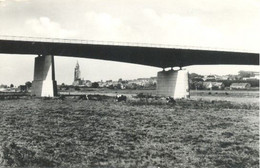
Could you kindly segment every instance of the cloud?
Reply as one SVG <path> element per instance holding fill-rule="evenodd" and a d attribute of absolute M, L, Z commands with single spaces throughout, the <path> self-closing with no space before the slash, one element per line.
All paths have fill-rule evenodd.
<path fill-rule="evenodd" d="M 110 41 L 118 41 L 167 44 L 180 45 L 209 46 L 220 48 L 256 48 L 260 38 L 260 22 L 258 21 L 260 16 L 260 0 L 249 0 L 246 2 L 243 0 L 228 0 L 224 3 L 214 0 L 209 1 L 201 0 L 185 0 L 181 1 L 173 0 L 166 0 L 162 3 L 157 0 L 145 0 L 141 1 L 135 0 L 118 2 L 117 0 L 106 1 L 102 0 L 81 0 L 77 3 L 74 3 L 70 0 L 57 1 L 47 0 L 43 1 L 39 0 L 27 1 L 30 3 L 19 3 L 14 1 L 24 1 L 22 0 L 0 0 L 9 6 L 0 11 L 0 17 L 1 23 L 0 32 L 10 32 L 10 34 L 25 35 L 35 34 L 39 36 L 49 36 L 84 39 Z M 44 16 L 48 19 L 40 19 Z M 22 25 L 26 21 L 26 26 Z"/>
<path fill-rule="evenodd" d="M 106 13 L 99 13 L 91 11 L 91 12 L 86 12 L 84 21 L 86 29 L 85 27 L 83 34 L 88 34 L 88 38 L 107 40 L 120 41 L 124 41 L 124 37 L 128 35 L 131 31 L 131 27 L 126 24 L 118 17 L 115 17 L 110 14 Z M 89 35 L 92 34 L 92 36 Z"/>
<path fill-rule="evenodd" d="M 76 31 L 72 30 L 69 30 L 62 28 L 60 24 L 56 22 L 51 21 L 48 17 L 39 17 L 41 18 L 33 19 L 29 19 L 25 22 L 26 28 L 32 31 L 32 34 L 34 34 L 37 36 L 49 37 L 64 38 L 69 38 L 74 36 L 77 34 Z"/>
<path fill-rule="evenodd" d="M 30 0 L 0 0 L 0 5 L 3 4 L 1 5 L 5 6 L 7 5 L 3 3 L 14 1 L 17 2 L 28 1 Z"/>
<path fill-rule="evenodd" d="M 0 7 L 5 7 L 6 6 L 4 2 L 7 0 L 0 0 Z"/>
<path fill-rule="evenodd" d="M 152 31 L 150 32 L 154 32 L 153 37 L 157 39 L 161 43 L 175 44 L 184 45 L 193 45 L 197 46 L 202 45 L 206 45 L 210 43 L 213 44 L 221 38 L 221 33 L 214 29 L 204 25 L 200 18 L 193 16 L 184 16 L 174 13 L 163 13 L 159 14 L 152 9 L 143 9 L 143 15 L 146 19 L 148 23 L 149 27 L 147 26 L 142 27 L 142 29 L 147 29 Z"/>
<path fill-rule="evenodd" d="M 100 28 L 107 30 L 107 29 L 111 30 L 109 29 L 116 29 L 120 28 L 121 25 L 122 27 L 122 23 L 120 19 L 119 18 L 115 18 L 110 15 L 106 13 L 94 14 L 96 13 L 88 13 L 87 15 L 87 19 L 91 19 L 90 18 L 94 20 L 99 27 Z"/>
<path fill-rule="evenodd" d="M 233 17 L 226 17 L 230 19 L 221 18 L 223 19 L 217 18 L 221 15 L 219 12 L 214 14 L 214 17 L 205 17 L 197 14 L 191 15 L 185 15 L 178 13 L 170 13 L 162 12 L 158 13 L 155 9 L 143 9 L 142 13 L 147 26 L 142 24 L 139 31 L 143 31 L 144 32 L 143 36 L 149 36 L 149 32 L 153 32 L 153 35 L 151 41 L 155 41 L 155 39 L 160 43 L 167 43 L 176 45 L 195 46 L 206 48 L 211 48 L 232 50 L 234 49 L 254 51 L 259 50 L 259 45 L 260 33 L 260 23 L 250 17 L 246 20 L 239 20 L 239 18 L 243 19 L 245 13 L 240 13 L 238 12 L 236 16 L 232 13 Z"/>
<path fill-rule="evenodd" d="M 0 4 L 1 2 L 10 1 L 14 1 L 18 2 L 25 1 L 30 1 L 28 0 L 0 0 Z"/>
<path fill-rule="evenodd" d="M 258 26 L 254 23 L 254 19 L 249 17 L 246 21 L 244 20 L 239 21 L 237 18 L 245 18 L 244 13 L 236 12 L 237 8 L 231 12 L 231 7 L 227 5 L 222 8 L 230 11 L 221 11 L 221 5 L 218 3 L 207 3 L 207 6 L 218 5 L 209 15 L 209 17 L 204 17 L 205 12 L 211 12 L 208 10 L 200 10 L 201 7 L 194 7 L 199 11 L 191 11 L 192 14 L 182 13 L 174 10 L 172 11 L 161 11 L 154 8 L 146 8 L 127 15 L 117 15 L 112 12 L 99 12 L 93 11 L 85 13 L 85 19 L 81 22 L 85 25 L 80 27 L 81 34 L 84 34 L 85 39 L 90 39 L 108 41 L 117 41 L 147 43 L 165 44 L 187 46 L 192 46 L 206 48 L 220 49 L 222 48 L 227 49 L 255 50 L 259 48 L 257 45 L 260 38 L 252 38 L 259 36 L 259 23 Z M 229 13 L 233 15 L 229 17 L 222 18 L 220 12 L 225 16 Z"/>
<path fill-rule="evenodd" d="M 136 21 L 136 18 L 131 16 L 113 16 L 112 14 L 104 13 L 100 13 L 92 11 L 86 13 L 85 18 L 85 24 L 86 28 L 84 34 L 88 35 L 88 39 L 120 41 L 129 42 L 154 43 L 161 44 L 191 45 L 195 45 L 199 43 L 201 45 L 209 43 L 209 39 L 211 39 L 210 42 L 216 42 L 221 38 L 221 34 L 217 31 L 202 24 L 199 18 L 195 17 L 186 16 L 182 16 L 174 13 L 164 13 L 158 14 L 155 10 L 146 8 L 147 9 L 143 9 L 141 15 L 138 16 L 138 21 Z"/>

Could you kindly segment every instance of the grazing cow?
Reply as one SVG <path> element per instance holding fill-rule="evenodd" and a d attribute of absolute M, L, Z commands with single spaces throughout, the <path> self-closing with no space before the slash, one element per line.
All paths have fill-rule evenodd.
<path fill-rule="evenodd" d="M 62 100 L 66 99 L 65 98 L 65 96 L 64 95 L 60 95 L 59 99 L 60 98 Z"/>
<path fill-rule="evenodd" d="M 127 97 L 123 95 L 116 95 L 116 101 L 118 102 L 125 101 L 126 102 Z"/>
<path fill-rule="evenodd" d="M 168 104 L 175 104 L 176 102 L 173 97 L 167 97 L 166 100 Z"/>
<path fill-rule="evenodd" d="M 86 99 L 89 100 L 101 101 L 102 99 L 100 95 L 88 95 L 87 94 Z"/>
<path fill-rule="evenodd" d="M 79 100 L 86 100 L 87 99 L 87 95 L 80 95 L 79 98 Z"/>

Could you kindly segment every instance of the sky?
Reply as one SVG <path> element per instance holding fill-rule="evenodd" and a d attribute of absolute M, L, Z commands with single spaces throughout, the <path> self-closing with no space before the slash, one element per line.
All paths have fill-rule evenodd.
<path fill-rule="evenodd" d="M 163 0 L 76 0 L 0 0 L 0 35 L 40 37 L 91 40 L 161 44 L 165 44 L 229 50 L 240 51 L 260 52 L 260 0 L 254 0 Z M 81 58 L 65 57 L 55 56 L 56 79 L 59 85 L 61 83 L 71 84 L 73 80 L 73 72 L 77 61 L 79 62 L 81 71 L 81 77 L 92 81 L 107 80 L 118 80 L 119 78 L 128 79 L 156 76 L 161 69 L 147 66 L 116 62 Z M 33 80 L 34 55 L 16 55 L 0 54 L 0 84 L 13 84 L 18 85 Z M 236 65 L 230 66 L 225 65 L 209 66 L 196 65 L 194 66 L 184 67 L 191 73 L 198 73 L 203 75 L 212 74 L 224 75 L 229 74 L 237 74 L 239 70 L 243 70 L 260 71 L 259 66 L 240 66 Z"/>

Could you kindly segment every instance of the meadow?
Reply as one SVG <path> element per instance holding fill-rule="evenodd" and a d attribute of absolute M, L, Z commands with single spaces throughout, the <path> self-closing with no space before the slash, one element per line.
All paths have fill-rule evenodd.
<path fill-rule="evenodd" d="M 125 102 L 116 102 L 111 96 L 104 96 L 101 101 L 82 100 L 67 98 L 63 100 L 53 99 L 24 98 L 13 100 L 0 100 L 0 167 L 99 167 L 103 168 L 124 167 L 128 168 L 141 167 L 161 168 L 165 167 L 200 167 L 211 168 L 215 167 L 228 168 L 259 167 L 259 103 L 255 101 L 236 101 L 237 94 L 246 99 L 258 100 L 259 96 L 254 93 L 239 93 L 224 95 L 224 93 L 193 92 L 190 100 L 177 100 L 175 104 L 168 104 L 161 102 L 144 99 L 129 100 Z"/>

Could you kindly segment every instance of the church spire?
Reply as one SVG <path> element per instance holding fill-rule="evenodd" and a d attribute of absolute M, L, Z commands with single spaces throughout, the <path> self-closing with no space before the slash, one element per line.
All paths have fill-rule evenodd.
<path fill-rule="evenodd" d="M 80 80 L 80 67 L 78 61 L 77 61 L 74 71 L 74 81 Z"/>

